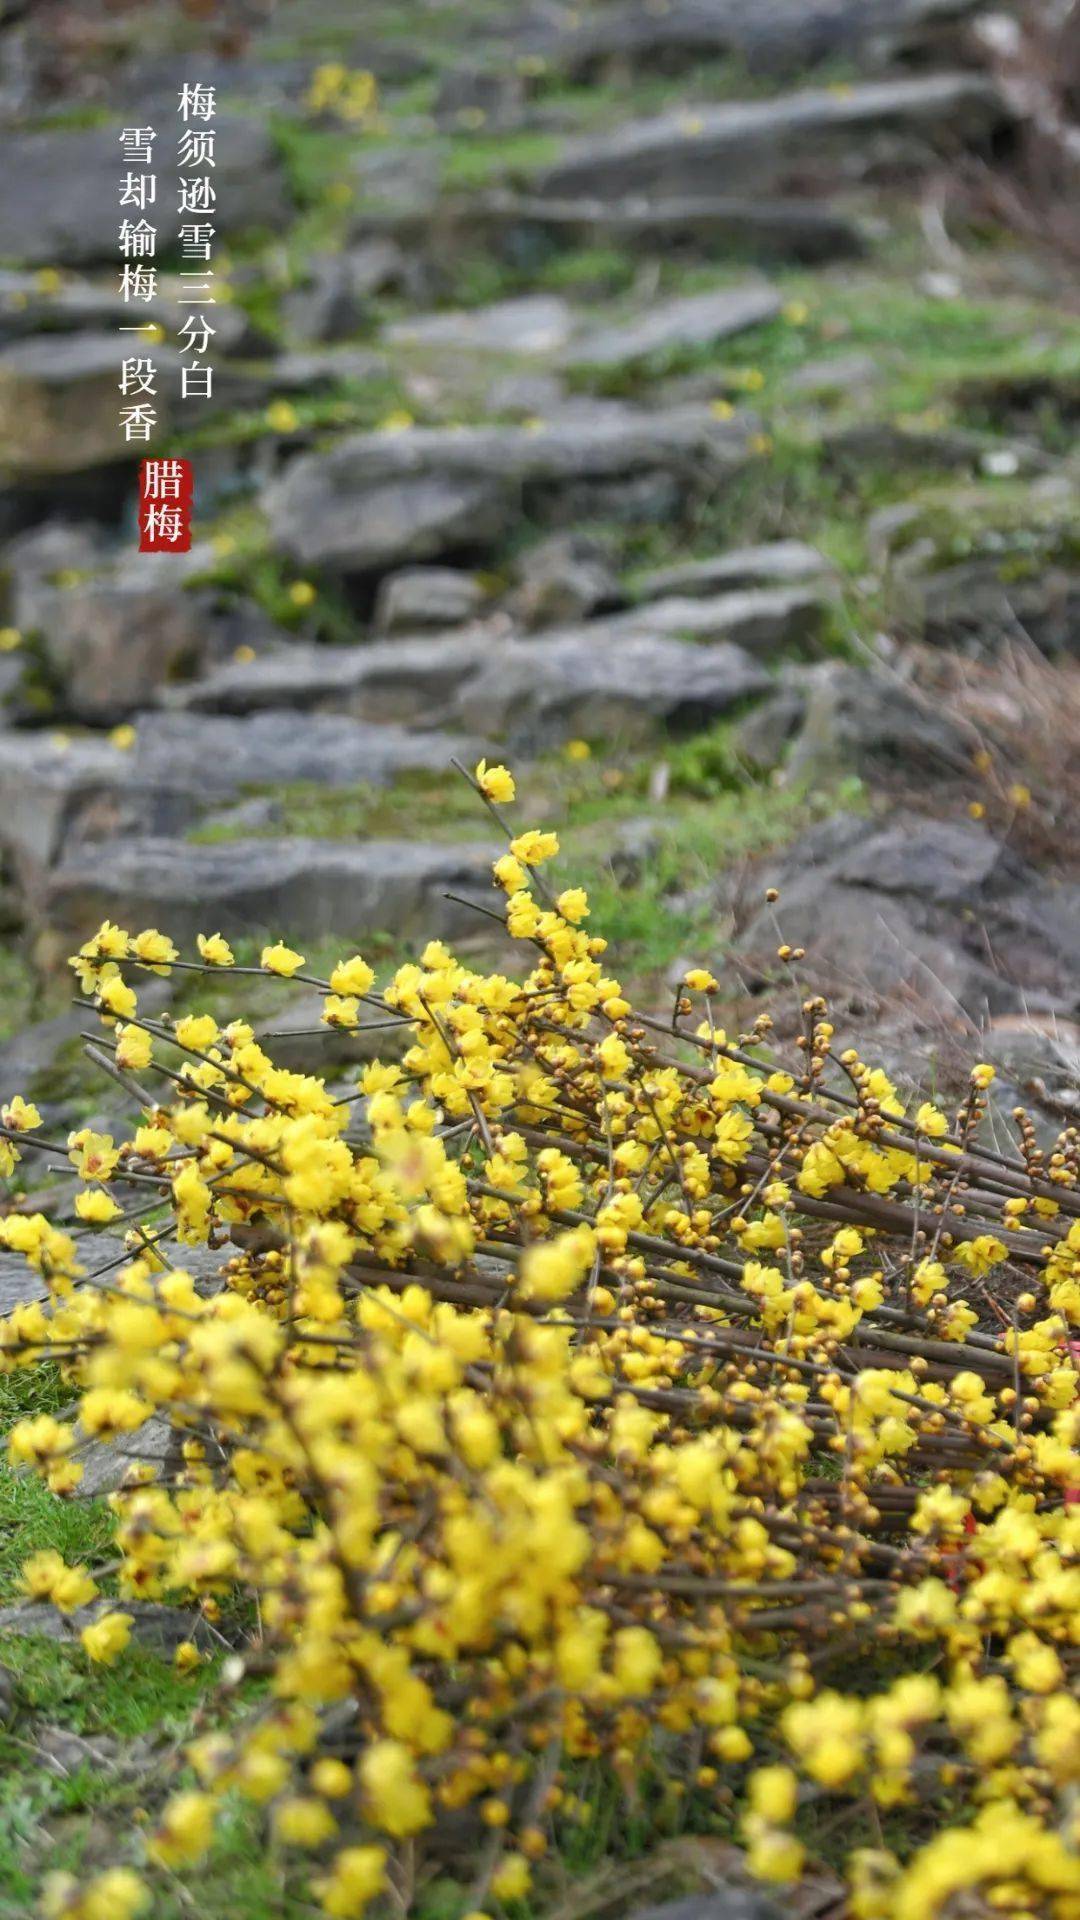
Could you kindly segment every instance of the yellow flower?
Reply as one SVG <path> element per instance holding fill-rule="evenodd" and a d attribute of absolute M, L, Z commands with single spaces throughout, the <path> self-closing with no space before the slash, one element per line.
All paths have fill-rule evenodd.
<path fill-rule="evenodd" d="M 197 945 L 200 956 L 208 966 L 231 967 L 234 963 L 233 951 L 219 932 L 207 936 L 200 933 L 197 937 Z"/>
<path fill-rule="evenodd" d="M 200 1665 L 202 1657 L 196 1645 L 190 1641 L 183 1641 L 176 1647 L 173 1658 L 173 1664 L 177 1672 L 184 1675 L 192 1671 Z"/>
<path fill-rule="evenodd" d="M 121 1209 L 109 1194 L 100 1188 L 82 1189 L 77 1195 L 75 1201 L 75 1211 L 80 1219 L 95 1226 L 105 1225 L 121 1216 Z"/>
<path fill-rule="evenodd" d="M 101 1615 L 97 1620 L 83 1628 L 80 1635 L 81 1644 L 90 1659 L 97 1664 L 111 1666 L 128 1646 L 134 1617 L 124 1612 L 109 1612 Z"/>
<path fill-rule="evenodd" d="M 546 832 L 536 829 L 529 829 L 510 842 L 510 852 L 513 857 L 528 866 L 538 865 L 556 856 L 559 850 L 558 836 L 553 832 Z"/>
<path fill-rule="evenodd" d="M 112 1868 L 96 1876 L 79 1890 L 77 1912 L 78 1920 L 133 1920 L 149 1906 L 151 1897 L 148 1889 L 137 1874 L 126 1868 Z"/>
<path fill-rule="evenodd" d="M 430 1795 L 427 1787 L 417 1774 L 409 1749 L 401 1741 L 385 1739 L 372 1743 L 363 1754 L 357 1769 L 371 1821 L 394 1838 L 403 1838 L 418 1831 L 429 1824 L 432 1814 Z"/>
<path fill-rule="evenodd" d="M 11 626 L 0 627 L 0 652 L 10 652 L 16 650 L 22 643 L 23 636 L 19 630 Z"/>
<path fill-rule="evenodd" d="M 573 738 L 567 742 L 564 748 L 565 757 L 572 763 L 582 763 L 591 758 L 592 749 L 588 741 L 581 738 Z"/>
<path fill-rule="evenodd" d="M 215 1804 L 213 1797 L 206 1793 L 192 1790 L 179 1793 L 167 1802 L 160 1823 L 148 1842 L 147 1849 L 149 1856 L 156 1864 L 169 1868 L 188 1864 L 199 1858 L 209 1845 L 212 1833 Z"/>
<path fill-rule="evenodd" d="M 129 751 L 135 744 L 137 736 L 135 727 L 129 723 L 116 726 L 110 732 L 108 736 L 111 744 L 120 751 Z"/>
<path fill-rule="evenodd" d="M 176 1021 L 174 1029 L 175 1038 L 180 1046 L 198 1052 L 204 1052 L 213 1047 L 220 1037 L 217 1023 L 210 1014 L 184 1016 Z"/>
<path fill-rule="evenodd" d="M 334 1920 L 356 1920 L 386 1884 L 386 1854 L 383 1848 L 373 1845 L 347 1847 L 335 1856 L 329 1876 L 318 1884 L 317 1890 L 323 1911 Z"/>
<path fill-rule="evenodd" d="M 789 1767 L 777 1765 L 760 1768 L 752 1774 L 748 1783 L 748 1799 L 753 1811 L 774 1826 L 787 1825 L 795 1816 L 798 1788 L 797 1777 Z"/>
<path fill-rule="evenodd" d="M 305 963 L 303 955 L 280 942 L 270 946 L 266 946 L 261 950 L 260 965 L 266 970 L 286 978 L 292 977 Z"/>
<path fill-rule="evenodd" d="M 333 1815 L 322 1801 L 311 1796 L 287 1796 L 274 1807 L 272 1824 L 276 1838 L 285 1844 L 308 1848 L 318 1848 L 337 1833 L 338 1825 Z"/>
<path fill-rule="evenodd" d="M 292 404 L 282 398 L 270 402 L 265 411 L 265 417 L 268 427 L 275 433 L 290 434 L 296 431 L 300 424 L 299 416 Z"/>
<path fill-rule="evenodd" d="M 474 771 L 476 781 L 482 791 L 488 799 L 496 803 L 509 804 L 515 799 L 516 788 L 513 776 L 504 765 L 489 766 L 483 758 L 477 764 Z"/>
<path fill-rule="evenodd" d="M 142 1071 L 150 1065 L 153 1057 L 153 1037 L 142 1028 L 131 1024 L 121 1024 L 116 1029 L 115 1059 L 118 1066 L 129 1071 Z"/>
<path fill-rule="evenodd" d="M 369 994 L 374 983 L 374 971 L 360 955 L 354 955 L 349 960 L 337 963 L 331 973 L 329 983 L 333 993 L 346 997 L 363 998 Z"/>
<path fill-rule="evenodd" d="M 151 970 L 163 976 L 171 972 L 168 963 L 179 956 L 172 939 L 151 927 L 137 934 L 131 942 L 131 953 Z"/>
<path fill-rule="evenodd" d="M 83 1179 L 108 1179 L 116 1167 L 119 1157 L 111 1135 L 97 1133 L 87 1128 L 82 1128 L 68 1135 L 68 1157 Z"/>
<path fill-rule="evenodd" d="M 309 581 L 296 581 L 289 586 L 288 593 L 289 602 L 295 607 L 302 610 L 311 606 L 317 598 L 317 588 Z"/>

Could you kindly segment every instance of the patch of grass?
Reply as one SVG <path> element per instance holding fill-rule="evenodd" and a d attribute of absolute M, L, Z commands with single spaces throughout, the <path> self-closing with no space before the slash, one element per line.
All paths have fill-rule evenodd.
<path fill-rule="evenodd" d="M 84 1735 L 107 1734 L 128 1741 L 154 1732 L 169 1736 L 185 1727 L 196 1705 L 217 1677 L 221 1665 L 216 1657 L 207 1660 L 189 1676 L 178 1675 L 170 1659 L 134 1641 L 112 1667 L 93 1664 L 78 1644 L 6 1632 L 0 1636 L 0 1659 L 16 1674 L 19 1712 Z M 0 1759 L 4 1758 L 4 1733 L 0 1728 Z"/>
<path fill-rule="evenodd" d="M 832 805 L 832 797 L 776 787 L 762 781 L 704 799 L 675 798 L 647 813 L 656 830 L 656 843 L 629 886 L 612 866 L 609 833 L 596 827 L 565 833 L 559 874 L 587 887 L 591 904 L 590 929 L 608 939 L 615 971 L 637 988 L 654 988 L 675 959 L 689 955 L 704 960 L 716 958 L 721 942 L 717 927 L 717 908 L 711 890 L 724 871 L 743 860 L 793 839 Z M 642 803 L 637 799 L 632 812 L 640 817 Z"/>
<path fill-rule="evenodd" d="M 447 159 L 443 176 L 444 184 L 448 189 L 465 190 L 481 188 L 495 183 L 526 179 L 531 172 L 538 172 L 555 163 L 562 150 L 562 141 L 558 136 L 544 132 L 526 131 L 517 134 L 457 136 Z"/>
<path fill-rule="evenodd" d="M 58 1364 L 50 1361 L 41 1361 L 8 1373 L 0 1373 L 0 1437 L 4 1436 L 16 1421 L 40 1413 L 54 1413 L 71 1402 L 73 1389 L 65 1380 Z"/>
<path fill-rule="evenodd" d="M 30 1474 L 15 1473 L 5 1465 L 0 1465 L 0 1603 L 7 1604 L 20 1596 L 19 1571 L 30 1554 L 42 1549 L 55 1548 L 68 1562 L 97 1562 L 106 1553 L 113 1534 L 113 1516 L 103 1500 L 62 1500 L 48 1491 L 42 1482 Z"/>
<path fill-rule="evenodd" d="M 289 434 L 335 434 L 346 431 L 366 431 L 374 429 L 391 413 L 403 406 L 403 391 L 392 377 L 380 375 L 361 379 L 344 379 L 313 392 L 267 393 L 266 404 L 257 408 L 238 408 L 197 428 L 174 430 L 168 437 L 168 451 L 190 453 L 213 446 L 236 445 L 266 437 L 277 431 L 266 413 L 269 405 L 286 401 L 294 417 Z"/>
<path fill-rule="evenodd" d="M 17 1675 L 17 1712 L 11 1729 L 0 1729 L 0 1920 L 16 1920 L 35 1910 L 44 1871 L 68 1871 L 80 1878 L 118 1864 L 141 1865 L 140 1833 L 172 1788 L 192 1781 L 175 1763 L 185 1741 L 205 1722 L 208 1694 L 218 1678 L 220 1662 L 212 1659 L 185 1679 L 177 1675 L 169 1661 L 142 1646 L 129 1649 L 113 1669 L 92 1666 L 78 1645 L 7 1634 L 0 1636 L 0 1660 Z M 214 1846 L 185 1883 L 192 1891 L 181 1893 L 167 1883 L 155 1889 L 155 1912 L 164 1920 L 183 1920 L 195 1909 L 208 1920 L 269 1915 L 288 1920 L 306 1910 L 293 1904 L 282 1887 L 276 1861 L 267 1855 L 262 1819 L 256 1809 L 235 1803 L 226 1807 Z M 33 1734 L 38 1727 L 59 1727 L 86 1739 L 113 1742 L 117 1765 L 92 1757 L 63 1775 L 44 1767 L 36 1757 Z M 124 1748 L 139 1740 L 147 1743 L 137 1768 L 125 1764 Z"/>

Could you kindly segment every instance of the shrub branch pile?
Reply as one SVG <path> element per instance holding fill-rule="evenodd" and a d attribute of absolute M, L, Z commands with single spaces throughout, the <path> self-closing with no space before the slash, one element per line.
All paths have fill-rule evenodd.
<path fill-rule="evenodd" d="M 116 1559 L 98 1568 L 37 1552 L 22 1572 L 27 1595 L 70 1613 L 107 1591 L 82 1639 L 92 1660 L 129 1659 L 127 1599 L 185 1600 L 223 1624 L 248 1605 L 247 1662 L 269 1680 L 251 1711 L 197 1742 L 149 1837 L 93 1881 L 50 1880 L 46 1907 L 65 1920 L 124 1920 L 147 1903 L 156 1872 L 185 1873 L 211 1845 L 219 1807 L 238 1794 L 262 1805 L 288 1871 L 329 1916 L 412 1913 L 433 1873 L 456 1872 L 474 1917 L 543 1902 L 547 1860 L 586 1815 L 581 1782 L 602 1775 L 639 1806 L 663 1783 L 702 1829 L 738 1822 L 753 1874 L 782 1884 L 810 1871 L 828 1826 L 850 1832 L 850 1912 L 864 1920 L 1080 1915 L 1080 1711 L 1074 1686 L 1080 1630 L 1079 1189 L 1076 1133 L 1041 1151 L 1023 1113 L 1011 1153 L 984 1140 L 990 1066 L 976 1065 L 958 1108 L 905 1107 L 882 1071 L 835 1047 L 825 1002 L 805 997 L 801 1043 L 779 1062 L 764 1018 L 742 1035 L 715 1025 L 712 975 L 693 969 L 666 1020 L 634 1013 L 589 926 L 585 892 L 548 886 L 556 834 L 507 827 L 508 849 L 493 867 L 518 965 L 482 974 L 433 941 L 380 992 L 360 955 L 315 980 L 296 950 L 267 946 L 260 970 L 317 985 L 331 1027 L 401 1026 L 405 1049 L 344 1091 L 275 1064 L 244 1020 L 140 1013 L 139 982 L 183 966 L 242 973 L 219 934 L 185 959 L 162 932 L 103 926 L 73 960 L 82 995 L 100 1016 L 99 1056 L 130 1093 L 134 1121 L 124 1141 L 84 1129 L 58 1144 L 21 1098 L 2 1110 L 4 1172 L 35 1147 L 71 1166 L 77 1232 L 13 1206 L 0 1229 L 45 1285 L 0 1325 L 0 1365 L 7 1372 L 50 1360 L 71 1380 L 79 1417 L 30 1416 L 9 1434 L 10 1458 L 42 1474 L 59 1499 L 77 1498 L 86 1438 L 119 1438 L 134 1456 L 152 1414 L 178 1435 L 168 1460 L 134 1464 L 115 1495 Z M 170 1238 L 219 1250 L 222 1285 L 210 1294 L 154 1249 Z M 515 796 L 511 775 L 481 762 L 473 781 L 500 825 Z M 105 1225 L 126 1234 L 126 1260 L 95 1264 L 93 1233 Z"/>

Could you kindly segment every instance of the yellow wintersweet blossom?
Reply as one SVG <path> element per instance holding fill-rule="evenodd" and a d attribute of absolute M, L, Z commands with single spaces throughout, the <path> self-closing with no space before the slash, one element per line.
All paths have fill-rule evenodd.
<path fill-rule="evenodd" d="M 260 965 L 266 970 L 286 978 L 292 977 L 305 963 L 303 955 L 280 942 L 271 945 L 263 946 L 260 957 Z"/>
<path fill-rule="evenodd" d="M 83 1648 L 93 1663 L 112 1666 L 129 1644 L 134 1616 L 123 1612 L 106 1612 L 82 1629 L 80 1639 Z"/>
<path fill-rule="evenodd" d="M 488 766 L 486 760 L 481 759 L 475 767 L 474 776 L 479 787 L 486 797 L 494 802 L 506 804 L 513 802 L 516 792 L 514 778 L 504 765 Z"/>

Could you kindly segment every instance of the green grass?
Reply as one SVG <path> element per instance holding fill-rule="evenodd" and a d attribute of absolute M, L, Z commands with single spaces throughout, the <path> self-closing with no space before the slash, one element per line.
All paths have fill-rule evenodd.
<path fill-rule="evenodd" d="M 444 167 L 443 180 L 446 188 L 459 191 L 478 189 L 500 182 L 526 183 L 529 175 L 554 164 L 562 153 L 563 143 L 558 135 L 543 132 L 528 131 L 501 135 L 457 136 Z"/>
<path fill-rule="evenodd" d="M 117 1864 L 141 1864 L 141 1833 L 174 1787 L 191 1782 L 179 1764 L 183 1744 L 220 1712 L 208 1703 L 221 1666 L 212 1659 L 188 1677 L 178 1677 L 169 1661 L 142 1647 L 132 1646 L 111 1669 L 92 1665 L 79 1646 L 8 1634 L 0 1636 L 0 1660 L 17 1675 L 16 1714 L 10 1726 L 0 1729 L 0 1920 L 13 1920 L 34 1911 L 44 1871 L 68 1871 L 80 1878 Z M 158 1882 L 154 1910 L 165 1920 L 179 1920 L 197 1909 L 208 1920 L 277 1916 L 281 1920 L 305 1910 L 284 1897 L 275 1860 L 267 1854 L 261 1819 L 252 1808 L 227 1804 L 215 1844 L 203 1863 L 184 1877 L 189 1892 L 181 1893 L 175 1881 Z M 42 1765 L 35 1754 L 35 1734 L 46 1728 L 61 1728 L 88 1741 L 87 1759 L 63 1776 Z M 135 1742 L 146 1743 L 133 1764 L 126 1750 Z"/>
<path fill-rule="evenodd" d="M 28 1557 L 38 1550 L 53 1548 L 70 1563 L 98 1563 L 107 1552 L 113 1534 L 113 1516 L 103 1500 L 58 1499 L 32 1474 L 15 1473 L 5 1465 L 0 1465 L 0 1604 L 7 1605 L 23 1596 L 19 1581 L 20 1569 Z"/>

